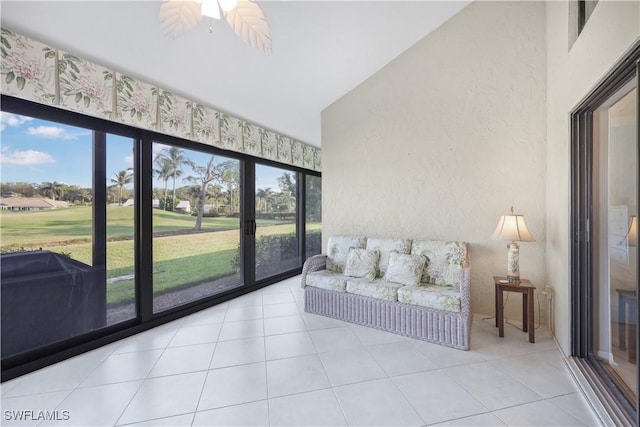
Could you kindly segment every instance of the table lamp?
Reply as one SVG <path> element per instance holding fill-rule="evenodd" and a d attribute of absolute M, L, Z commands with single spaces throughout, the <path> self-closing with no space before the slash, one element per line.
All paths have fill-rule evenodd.
<path fill-rule="evenodd" d="M 493 239 L 511 241 L 507 246 L 508 253 L 507 272 L 507 279 L 511 282 L 520 282 L 519 263 L 519 245 L 515 242 L 522 241 L 530 242 L 535 240 L 527 228 L 524 220 L 524 216 L 519 214 L 514 214 L 513 206 L 511 208 L 511 214 L 501 216 L 497 226 L 491 237 Z"/>

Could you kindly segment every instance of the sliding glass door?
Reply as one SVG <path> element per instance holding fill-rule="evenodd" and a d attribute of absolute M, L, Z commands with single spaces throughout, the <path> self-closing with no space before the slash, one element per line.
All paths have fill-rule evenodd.
<path fill-rule="evenodd" d="M 594 254 L 594 308 L 594 355 L 603 368 L 608 372 L 629 401 L 635 403 L 637 399 L 636 322 L 637 314 L 638 263 L 637 242 L 638 193 L 637 180 L 638 171 L 637 162 L 638 153 L 637 138 L 637 83 L 634 79 L 607 99 L 595 111 L 593 116 L 594 168 Z"/>
<path fill-rule="evenodd" d="M 190 141 L 137 129 L 3 95 L 1 136 L 0 207 L 1 336 L 2 378 L 7 379 L 246 293 L 299 273 L 305 257 L 321 251 L 321 185 L 318 173 Z"/>
<path fill-rule="evenodd" d="M 255 279 L 259 280 L 300 267 L 301 261 L 300 241 L 298 226 L 297 194 L 298 180 L 296 173 L 285 169 L 256 164 L 255 171 Z"/>
<path fill-rule="evenodd" d="M 160 143 L 153 143 L 154 158 L 153 204 L 152 218 L 153 224 L 153 311 L 158 312 L 224 292 L 239 286 L 243 283 L 240 247 L 240 161 L 201 151 L 187 149 Z"/>
<path fill-rule="evenodd" d="M 585 99 L 572 114 L 572 224 L 571 269 L 572 355 L 594 389 L 598 390 L 612 420 L 617 424 L 639 425 L 638 384 L 640 380 L 637 355 L 639 342 L 638 281 L 638 203 L 640 186 L 638 122 L 639 123 L 638 63 L 640 52 L 640 43 Z"/>
<path fill-rule="evenodd" d="M 3 141 L 0 206 L 1 210 L 1 244 L 0 267 L 2 274 L 2 359 L 12 357 L 61 342 L 89 332 L 135 318 L 135 243 L 134 198 L 133 139 L 20 115 L 3 113 L 3 127 L 0 134 Z"/>

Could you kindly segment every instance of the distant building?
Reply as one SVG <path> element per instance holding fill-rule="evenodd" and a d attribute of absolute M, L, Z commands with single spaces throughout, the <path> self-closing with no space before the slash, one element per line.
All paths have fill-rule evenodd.
<path fill-rule="evenodd" d="M 134 201 L 133 199 L 129 199 L 123 203 L 122 206 L 134 206 Z"/>
<path fill-rule="evenodd" d="M 152 202 L 152 208 L 158 208 L 159 210 L 160 206 L 160 200 L 158 199 L 153 199 Z"/>
<path fill-rule="evenodd" d="M 183 213 L 190 213 L 191 211 L 191 206 L 190 201 L 179 201 L 179 202 L 175 208 L 175 211 Z"/>
<path fill-rule="evenodd" d="M 203 213 L 205 214 L 209 214 L 213 213 L 214 210 L 213 205 L 209 204 L 205 204 L 203 207 Z"/>
<path fill-rule="evenodd" d="M 47 198 L 35 197 L 31 198 L 23 197 L 0 197 L 0 210 L 23 211 L 36 211 L 63 208 L 68 208 L 71 203 L 64 201 L 58 201 Z"/>

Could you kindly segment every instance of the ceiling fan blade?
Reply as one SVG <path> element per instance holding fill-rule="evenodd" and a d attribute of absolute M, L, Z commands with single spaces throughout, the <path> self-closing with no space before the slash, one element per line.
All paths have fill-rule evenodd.
<path fill-rule="evenodd" d="M 272 53 L 272 44 L 269 25 L 266 20 L 263 12 L 259 5 L 253 1 L 243 0 L 239 0 L 235 8 L 228 12 L 224 12 L 225 17 L 230 26 L 238 36 L 246 43 L 253 47 L 266 53 Z"/>
<path fill-rule="evenodd" d="M 195 27 L 202 20 L 201 9 L 201 5 L 193 0 L 164 0 L 160 6 L 159 18 L 163 35 L 167 36 L 174 39 L 180 36 L 185 32 Z"/>

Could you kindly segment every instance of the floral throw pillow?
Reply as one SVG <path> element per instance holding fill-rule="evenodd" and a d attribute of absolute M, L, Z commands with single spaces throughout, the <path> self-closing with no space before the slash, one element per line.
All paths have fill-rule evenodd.
<path fill-rule="evenodd" d="M 345 276 L 361 278 L 368 280 L 374 280 L 379 257 L 379 252 L 376 250 L 368 250 L 361 248 L 350 248 L 347 257 L 344 273 Z"/>
<path fill-rule="evenodd" d="M 417 285 L 420 281 L 426 260 L 424 256 L 418 255 L 402 254 L 392 250 L 389 257 L 389 264 L 385 273 L 383 280 L 390 282 L 399 283 L 404 285 L 413 286 Z"/>

